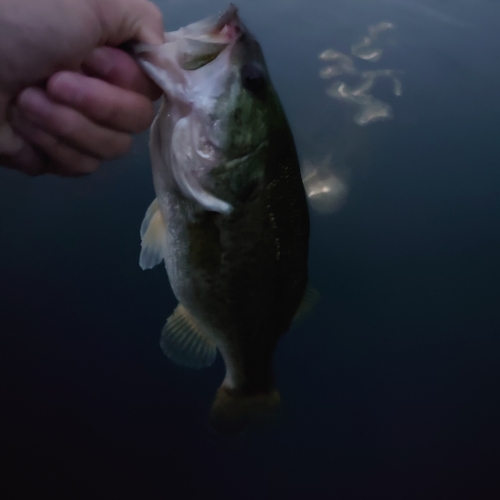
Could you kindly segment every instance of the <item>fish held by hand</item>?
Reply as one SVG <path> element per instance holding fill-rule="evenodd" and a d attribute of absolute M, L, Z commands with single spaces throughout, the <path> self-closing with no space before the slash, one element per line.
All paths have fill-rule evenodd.
<path fill-rule="evenodd" d="M 259 43 L 242 22 L 232 4 L 219 18 L 200 21 L 165 35 L 166 44 L 158 46 L 140 46 L 135 49 L 141 65 L 164 92 L 163 102 L 151 130 L 150 150 L 156 198 L 147 213 L 141 228 L 142 246 L 140 265 L 144 270 L 164 261 L 171 286 L 179 304 L 162 331 L 161 346 L 166 355 L 178 364 L 195 368 L 211 366 L 219 350 L 225 363 L 226 375 L 217 393 L 210 416 L 211 426 L 223 432 L 238 433 L 254 422 L 276 414 L 280 401 L 273 374 L 273 356 L 279 339 L 289 328 L 306 292 L 309 227 L 308 209 L 293 137 L 280 101 L 273 87 Z"/>

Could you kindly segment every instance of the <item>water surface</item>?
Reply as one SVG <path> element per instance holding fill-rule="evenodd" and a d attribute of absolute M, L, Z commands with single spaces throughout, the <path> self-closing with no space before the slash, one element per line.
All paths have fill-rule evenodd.
<path fill-rule="evenodd" d="M 322 298 L 311 316 L 284 337 L 276 356 L 276 375 L 285 405 L 285 417 L 280 428 L 230 444 L 218 442 L 206 426 L 206 414 L 223 375 L 222 360 L 203 372 L 181 369 L 165 359 L 158 345 L 160 329 L 175 305 L 163 268 L 143 273 L 138 266 L 140 222 L 154 196 L 147 150 L 147 133 L 137 138 L 130 156 L 105 165 L 96 175 L 75 180 L 46 177 L 30 179 L 9 171 L 0 171 L 0 309 L 2 401 L 2 447 L 8 480 L 2 483 L 13 498 L 30 486 L 55 498 L 97 497 L 116 498 L 319 499 L 498 498 L 500 279 L 500 79 L 499 50 L 500 2 L 491 0 L 243 0 L 238 3 L 244 20 L 259 38 L 294 131 L 302 163 L 322 173 L 321 182 L 341 182 L 341 197 L 329 205 L 312 198 L 312 223 L 310 275 Z M 223 10 L 225 1 L 173 0 L 159 1 L 169 30 Z M 372 119 L 365 110 L 376 103 Z"/>

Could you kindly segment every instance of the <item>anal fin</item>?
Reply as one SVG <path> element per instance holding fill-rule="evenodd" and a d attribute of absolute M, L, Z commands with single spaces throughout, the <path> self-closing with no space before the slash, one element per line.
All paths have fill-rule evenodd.
<path fill-rule="evenodd" d="M 162 331 L 160 346 L 167 357 L 176 363 L 182 366 L 199 369 L 210 366 L 214 362 L 216 355 L 216 346 L 212 339 L 199 327 L 197 322 L 183 306 L 179 304 L 172 315 L 168 319 Z"/>

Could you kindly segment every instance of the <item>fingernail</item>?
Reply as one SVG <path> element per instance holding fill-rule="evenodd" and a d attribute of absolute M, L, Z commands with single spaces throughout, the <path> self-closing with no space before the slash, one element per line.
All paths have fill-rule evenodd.
<path fill-rule="evenodd" d="M 84 92 L 81 85 L 81 76 L 71 72 L 59 72 L 50 79 L 48 86 L 48 90 L 52 96 L 65 102 L 71 104 L 79 104 L 83 100 Z"/>
<path fill-rule="evenodd" d="M 18 98 L 17 103 L 22 110 L 28 114 L 32 119 L 42 118 L 48 115 L 50 111 L 51 103 L 43 91 L 37 88 L 31 87 L 21 92 Z"/>

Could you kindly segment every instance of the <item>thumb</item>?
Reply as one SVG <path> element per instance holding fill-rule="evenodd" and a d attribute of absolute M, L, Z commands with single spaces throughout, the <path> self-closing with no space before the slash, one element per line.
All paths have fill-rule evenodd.
<path fill-rule="evenodd" d="M 156 5 L 147 0 L 93 0 L 95 4 L 97 13 L 102 27 L 101 42 L 104 45 L 108 45 L 117 46 L 123 43 L 131 40 L 148 44 L 152 44 L 156 45 L 164 43 L 164 35 L 163 20 L 161 12 Z"/>

